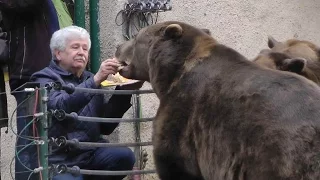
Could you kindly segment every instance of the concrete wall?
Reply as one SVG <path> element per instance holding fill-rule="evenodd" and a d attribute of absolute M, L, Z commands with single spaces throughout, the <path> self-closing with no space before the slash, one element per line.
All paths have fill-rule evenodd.
<path fill-rule="evenodd" d="M 159 13 L 159 21 L 176 20 L 190 23 L 196 26 L 210 29 L 213 35 L 219 42 L 234 48 L 250 59 L 254 58 L 260 50 L 267 47 L 267 35 L 271 35 L 280 40 L 284 40 L 295 37 L 300 39 L 311 40 L 320 46 L 320 22 L 319 17 L 320 1 L 316 0 L 271 0 L 267 1 L 245 0 L 172 0 L 173 4 L 173 10 L 167 12 Z M 100 30 L 102 52 L 101 57 L 103 59 L 114 56 L 115 46 L 124 41 L 121 27 L 117 26 L 114 21 L 117 14 L 123 7 L 125 0 L 110 1 L 100 0 L 100 20 L 101 32 Z M 8 173 L 9 171 L 8 166 L 12 157 L 14 137 L 12 133 L 4 134 L 4 129 L 2 129 L 2 136 L 1 145 L 2 151 L 1 164 L 2 178 L 5 180 L 9 179 Z M 151 117 L 155 115 L 158 104 L 158 99 L 153 95 L 142 95 L 143 117 Z M 111 139 L 122 142 L 134 142 L 134 134 L 133 127 L 129 124 L 122 124 Z M 141 123 L 141 131 L 142 141 L 151 141 L 152 123 Z M 147 150 L 150 156 L 146 169 L 153 169 L 152 154 L 151 147 L 146 148 L 142 147 Z M 147 180 L 157 179 L 157 175 L 148 175 L 143 178 Z M 10 96 L 11 107 L 10 113 L 15 104 Z M 142 89 L 149 89 L 150 86 L 147 82 Z M 133 115 L 130 109 L 126 115 L 126 117 Z"/>

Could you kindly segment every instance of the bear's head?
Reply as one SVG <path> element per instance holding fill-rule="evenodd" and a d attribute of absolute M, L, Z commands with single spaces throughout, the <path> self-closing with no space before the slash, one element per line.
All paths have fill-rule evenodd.
<path fill-rule="evenodd" d="M 195 59 L 209 56 L 210 47 L 214 45 L 215 41 L 210 35 L 210 31 L 206 29 L 199 29 L 185 23 L 173 21 L 169 21 L 167 22 L 159 23 L 141 29 L 135 37 L 121 45 L 117 48 L 116 55 L 117 59 L 125 66 L 120 71 L 121 75 L 127 78 L 141 80 L 150 82 L 154 79 L 166 81 L 162 83 L 169 84 L 180 74 L 188 67 L 192 66 L 192 63 L 187 63 Z"/>
<path fill-rule="evenodd" d="M 317 83 L 320 83 L 320 49 L 314 44 L 308 41 L 299 40 L 295 39 L 291 39 L 284 42 L 280 42 L 276 40 L 270 36 L 268 39 L 268 45 L 270 49 L 265 49 L 259 52 L 259 55 L 252 61 L 264 67 L 277 70 L 293 72 L 303 76 Z"/>

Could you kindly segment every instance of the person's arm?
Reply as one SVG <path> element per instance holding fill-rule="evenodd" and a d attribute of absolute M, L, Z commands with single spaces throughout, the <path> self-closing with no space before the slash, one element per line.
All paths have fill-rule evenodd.
<path fill-rule="evenodd" d="M 0 0 L 0 8 L 3 9 L 9 10 L 22 13 L 23 12 L 34 11 L 34 9 L 39 7 L 46 1 L 44 0 Z"/>
<path fill-rule="evenodd" d="M 59 91 L 52 89 L 49 94 L 48 109 L 61 109 L 65 111 L 66 113 L 77 112 L 87 105 L 94 95 L 89 93 L 79 92 L 76 91 L 71 94 L 66 93 L 64 90 Z M 48 75 L 41 73 L 36 73 L 31 77 L 31 81 L 40 83 L 41 87 L 44 87 L 47 83 L 54 82 L 58 81 L 60 79 L 52 75 Z M 75 87 L 84 88 L 90 88 L 95 89 L 99 88 L 95 83 L 93 79 L 93 76 L 82 83 Z M 60 83 L 64 84 L 63 82 Z"/>
<path fill-rule="evenodd" d="M 121 118 L 124 114 L 131 106 L 131 99 L 132 95 L 113 95 L 105 106 L 103 106 L 103 113 L 104 111 L 103 117 L 110 118 Z M 107 135 L 111 134 L 118 125 L 120 123 L 101 123 L 100 128 L 101 129 L 101 133 Z M 115 90 L 129 90 L 140 89 L 142 86 L 144 82 L 138 82 L 133 84 L 121 86 L 117 86 Z"/>
<path fill-rule="evenodd" d="M 103 106 L 103 117 L 106 118 L 121 118 L 124 114 L 131 106 L 131 99 L 132 95 L 114 95 L 109 99 L 108 103 Z M 110 135 L 118 125 L 120 123 L 100 123 L 100 128 L 101 134 L 108 135 Z M 118 89 L 118 88 L 119 87 L 115 88 Z"/>
<path fill-rule="evenodd" d="M 62 109 L 69 113 L 73 112 L 77 112 L 87 105 L 95 94 L 90 93 L 78 92 L 76 91 L 71 94 L 69 94 L 64 91 L 56 91 L 52 90 L 49 95 L 49 99 L 48 106 L 49 109 Z M 101 63 L 100 67 L 97 73 L 77 86 L 75 87 L 83 88 L 87 88 L 96 89 L 100 88 L 101 82 L 107 78 L 109 74 L 115 74 L 117 71 L 117 69 L 120 65 L 118 61 L 114 59 L 107 59 Z M 54 72 L 51 68 L 47 68 L 43 70 L 32 75 L 31 81 L 38 82 L 43 86 L 50 82 L 54 82 L 58 81 L 64 84 L 62 77 Z"/>

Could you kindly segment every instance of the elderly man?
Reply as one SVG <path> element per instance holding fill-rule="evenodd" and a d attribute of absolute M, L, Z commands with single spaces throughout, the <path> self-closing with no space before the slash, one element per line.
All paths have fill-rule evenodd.
<path fill-rule="evenodd" d="M 59 81 L 63 84 L 73 83 L 76 87 L 98 89 L 100 88 L 100 83 L 106 79 L 108 75 L 117 73 L 120 63 L 115 59 L 108 59 L 102 62 L 99 70 L 95 75 L 85 70 L 88 60 L 88 54 L 90 49 L 91 43 L 89 35 L 85 29 L 74 26 L 70 26 L 55 32 L 51 38 L 50 47 L 53 55 L 53 59 L 48 67 L 32 75 L 31 80 L 40 83 L 43 87 L 46 83 Z M 135 161 L 134 153 L 128 148 L 119 147 L 99 148 L 88 147 L 84 148 L 72 149 L 69 147 L 62 147 L 53 150 L 53 154 L 49 156 L 49 164 L 65 164 L 69 166 L 78 165 L 80 168 L 98 170 L 131 170 Z M 51 91 L 49 95 L 48 109 L 64 109 L 67 113 L 76 112 L 81 116 L 98 117 L 122 117 L 125 112 L 131 107 L 130 103 L 131 95 L 113 95 L 108 102 L 104 102 L 103 95 L 76 92 L 69 94 L 63 91 Z M 72 120 L 57 121 L 54 118 L 49 131 L 49 137 L 55 137 L 64 136 L 70 140 L 75 138 L 83 142 L 107 142 L 99 136 L 103 134 L 109 135 L 117 127 L 118 123 L 105 123 L 83 122 Z M 75 177 L 70 174 L 62 174 L 54 177 L 53 180 L 74 180 L 83 179 L 82 175 Z M 123 176 L 104 177 L 102 176 L 90 176 L 90 180 L 106 179 L 110 180 L 123 179 Z M 137 83 L 134 88 L 140 88 L 143 83 Z M 131 89 L 127 86 L 120 86 L 115 89 L 122 89 L 120 88 Z"/>

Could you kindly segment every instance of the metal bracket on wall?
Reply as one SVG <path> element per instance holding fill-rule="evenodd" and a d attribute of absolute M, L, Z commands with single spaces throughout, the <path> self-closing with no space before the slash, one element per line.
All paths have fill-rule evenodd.
<path fill-rule="evenodd" d="M 157 23 L 158 17 L 159 12 L 163 12 L 167 11 L 172 10 L 172 7 L 171 0 L 128 0 L 124 5 L 124 7 L 117 15 L 115 19 L 115 23 L 119 26 L 123 26 L 122 27 L 123 36 L 128 40 L 134 37 L 138 32 L 141 28 Z"/>
<path fill-rule="evenodd" d="M 148 12 L 166 11 L 170 10 L 172 9 L 171 0 L 128 0 L 128 3 L 125 4 L 125 10 L 137 11 Z"/>

